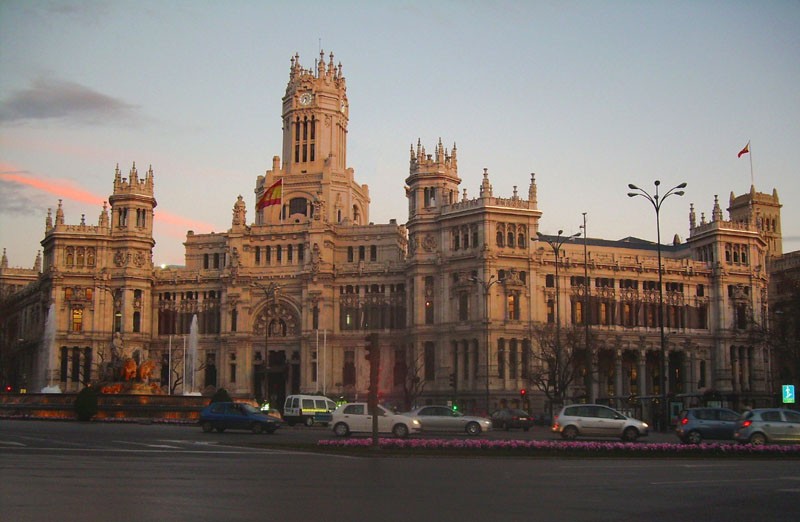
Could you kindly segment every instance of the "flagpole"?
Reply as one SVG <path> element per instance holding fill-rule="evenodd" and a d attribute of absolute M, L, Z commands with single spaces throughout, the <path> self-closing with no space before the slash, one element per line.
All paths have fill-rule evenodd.
<path fill-rule="evenodd" d="M 172 396 L 172 389 L 171 385 L 172 381 L 172 335 L 169 336 L 168 355 L 168 394 Z"/>
<path fill-rule="evenodd" d="M 751 186 L 755 187 L 754 186 L 754 180 L 753 161 L 752 162 L 753 155 L 752 150 L 751 143 L 749 140 L 748 142 L 749 158 L 750 162 L 751 180 Z"/>

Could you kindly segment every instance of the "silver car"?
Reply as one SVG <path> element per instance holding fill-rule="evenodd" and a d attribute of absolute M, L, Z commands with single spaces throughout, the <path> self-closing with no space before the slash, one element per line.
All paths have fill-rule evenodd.
<path fill-rule="evenodd" d="M 592 404 L 577 404 L 564 407 L 554 418 L 551 430 L 555 433 L 560 433 L 565 440 L 573 440 L 578 436 L 591 437 L 618 437 L 631 443 L 641 436 L 648 436 L 649 428 L 647 423 L 627 416 L 607 406 Z"/>
<path fill-rule="evenodd" d="M 800 412 L 786 409 L 773 408 L 747 410 L 741 417 L 733 437 L 737 442 L 758 445 L 775 442 L 800 442 Z"/>
<path fill-rule="evenodd" d="M 492 421 L 487 418 L 464 415 L 446 406 L 428 405 L 420 407 L 409 412 L 406 415 L 413 417 L 419 418 L 424 432 L 444 431 L 465 432 L 469 435 L 478 435 L 485 431 L 490 431 L 492 427 Z"/>

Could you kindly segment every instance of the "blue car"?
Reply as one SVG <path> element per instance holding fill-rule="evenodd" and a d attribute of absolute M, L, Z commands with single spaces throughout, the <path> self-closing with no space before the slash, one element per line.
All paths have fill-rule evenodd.
<path fill-rule="evenodd" d="M 203 431 L 207 433 L 215 430 L 220 433 L 228 429 L 250 430 L 254 433 L 274 433 L 282 424 L 281 420 L 263 413 L 258 409 L 248 404 L 231 402 L 215 402 L 206 407 L 201 411 L 199 423 Z"/>

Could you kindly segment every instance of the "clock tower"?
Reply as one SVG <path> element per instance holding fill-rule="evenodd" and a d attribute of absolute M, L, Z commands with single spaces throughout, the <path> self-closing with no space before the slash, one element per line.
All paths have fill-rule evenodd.
<path fill-rule="evenodd" d="M 369 222 L 369 187 L 355 182 L 353 169 L 347 167 L 347 127 L 349 119 L 349 106 L 341 63 L 335 66 L 333 52 L 326 63 L 322 50 L 313 68 L 302 68 L 298 53 L 291 60 L 289 79 L 282 101 L 282 157 L 274 156 L 271 169 L 256 182 L 255 195 L 257 213 L 256 224 L 300 223 L 306 221 L 362 225 Z M 276 211 L 278 199 L 275 195 L 280 187 L 280 212 Z M 269 205 L 258 206 L 259 201 L 270 201 Z"/>
<path fill-rule="evenodd" d="M 342 65 L 334 65 L 332 52 L 329 57 L 329 63 L 325 63 L 324 53 L 321 51 L 314 69 L 305 69 L 300 66 L 299 54 L 291 59 L 290 76 L 283 102 L 282 112 L 283 126 L 283 150 L 284 170 L 287 175 L 309 173 L 322 170 L 327 161 L 333 170 L 344 170 L 346 166 L 346 144 L 348 117 L 348 108 L 345 79 L 342 74 Z"/>

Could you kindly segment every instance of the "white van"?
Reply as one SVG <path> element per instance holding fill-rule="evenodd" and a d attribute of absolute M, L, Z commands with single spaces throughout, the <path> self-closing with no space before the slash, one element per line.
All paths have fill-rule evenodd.
<path fill-rule="evenodd" d="M 310 426 L 316 423 L 320 423 L 326 427 L 332 420 L 332 413 L 336 408 L 336 403 L 327 397 L 315 395 L 291 395 L 286 398 L 284 405 L 283 418 L 290 426 L 300 423 Z"/>

